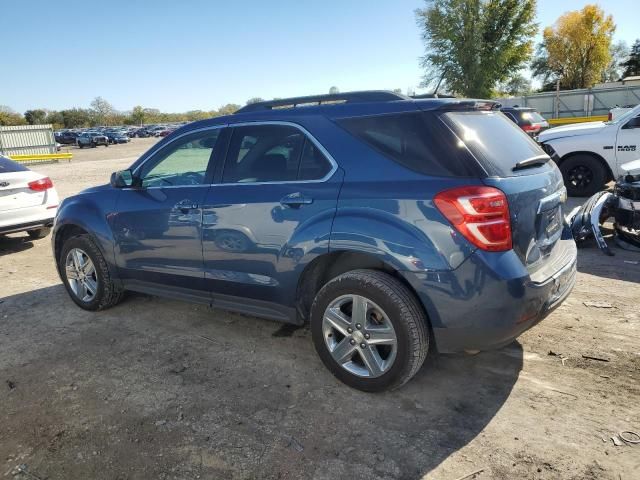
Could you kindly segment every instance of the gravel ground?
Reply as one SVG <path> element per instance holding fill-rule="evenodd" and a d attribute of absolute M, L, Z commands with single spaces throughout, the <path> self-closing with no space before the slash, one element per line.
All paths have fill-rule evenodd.
<path fill-rule="evenodd" d="M 33 241 L 18 233 L 0 241 L 0 478 L 49 479 L 106 479 L 385 478 L 453 480 L 481 469 L 476 479 L 572 479 L 627 480 L 640 478 L 640 445 L 615 446 L 610 437 L 625 429 L 640 432 L 640 255 L 615 249 L 616 257 L 606 257 L 593 248 L 580 249 L 577 284 L 570 298 L 548 318 L 503 350 L 470 356 L 431 356 L 419 374 L 400 391 L 371 395 L 352 390 L 337 382 L 322 366 L 313 349 L 308 330 L 180 302 L 133 294 L 114 309 L 98 313 L 83 312 L 70 301 L 55 272 L 49 239 Z M 51 176 L 62 197 L 108 180 L 110 172 L 127 166 L 156 140 L 136 139 L 130 144 L 87 150 L 72 149 L 75 161 L 34 168 Z M 585 302 L 602 302 L 600 309 Z M 17 472 L 22 464 L 29 474 Z"/>

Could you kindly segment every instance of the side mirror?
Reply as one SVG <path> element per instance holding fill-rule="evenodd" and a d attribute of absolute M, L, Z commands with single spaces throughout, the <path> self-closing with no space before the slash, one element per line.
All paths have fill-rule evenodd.
<path fill-rule="evenodd" d="M 112 173 L 110 181 L 111 186 L 115 188 L 125 188 L 133 186 L 134 181 L 133 180 L 133 176 L 131 170 L 123 170 Z"/>

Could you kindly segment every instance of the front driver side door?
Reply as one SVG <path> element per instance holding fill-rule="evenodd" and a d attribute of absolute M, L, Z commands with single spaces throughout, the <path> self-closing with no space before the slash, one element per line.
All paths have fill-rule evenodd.
<path fill-rule="evenodd" d="M 115 238 L 115 252 L 119 273 L 127 288 L 148 290 L 158 286 L 174 288 L 184 294 L 203 290 L 203 263 L 201 238 L 202 226 L 202 204 L 211 182 L 221 128 L 211 128 L 178 137 L 150 156 L 134 173 L 134 187 L 121 189 L 115 211 L 109 219 Z"/>
<path fill-rule="evenodd" d="M 640 114 L 628 120 L 618 131 L 616 145 L 616 156 L 617 164 L 620 165 L 635 160 L 640 159 Z"/>

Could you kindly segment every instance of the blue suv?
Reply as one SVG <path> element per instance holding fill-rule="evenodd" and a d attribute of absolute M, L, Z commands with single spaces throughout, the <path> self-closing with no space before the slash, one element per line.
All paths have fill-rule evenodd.
<path fill-rule="evenodd" d="M 325 366 L 344 383 L 367 392 L 400 387 L 420 369 L 430 348 L 442 352 L 476 351 L 504 346 L 549 314 L 571 292 L 576 272 L 576 246 L 562 218 L 566 193 L 560 171 L 538 145 L 488 101 L 452 99 L 415 100 L 389 92 L 371 91 L 278 100 L 248 105 L 232 115 L 187 124 L 152 147 L 127 170 L 113 173 L 110 184 L 91 188 L 65 200 L 58 209 L 52 240 L 59 274 L 74 303 L 89 311 L 115 306 L 127 290 L 205 303 L 211 306 L 298 325 L 309 322 L 315 347 Z"/>

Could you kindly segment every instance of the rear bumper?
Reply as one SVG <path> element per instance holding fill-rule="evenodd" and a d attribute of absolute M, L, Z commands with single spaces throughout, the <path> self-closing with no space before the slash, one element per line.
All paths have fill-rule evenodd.
<path fill-rule="evenodd" d="M 430 318 L 436 346 L 440 353 L 452 353 L 467 350 L 486 350 L 499 348 L 510 343 L 521 334 L 545 318 L 566 299 L 575 284 L 577 259 L 577 251 L 573 240 L 561 240 L 564 251 L 558 268 L 542 280 L 531 278 L 514 252 L 487 255 L 476 252 L 455 271 L 419 274 L 405 272 L 405 276 L 417 292 Z"/>
<path fill-rule="evenodd" d="M 42 220 L 29 222 L 13 225 L 0 226 L 0 234 L 4 234 L 20 232 L 32 230 L 45 227 L 53 227 L 54 218 L 48 218 Z"/>

